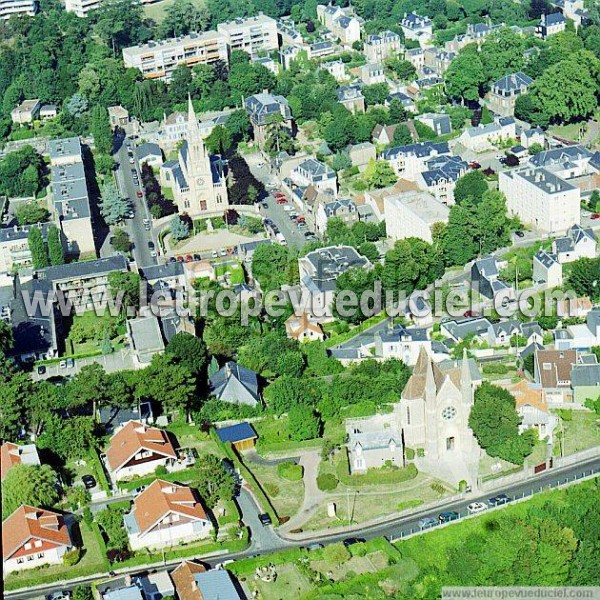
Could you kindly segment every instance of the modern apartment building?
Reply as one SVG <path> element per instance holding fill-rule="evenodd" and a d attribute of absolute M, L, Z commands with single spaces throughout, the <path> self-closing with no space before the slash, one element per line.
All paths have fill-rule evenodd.
<path fill-rule="evenodd" d="M 85 18 L 89 12 L 98 8 L 103 0 L 65 0 L 65 10 L 68 12 L 73 12 L 77 16 L 81 18 Z"/>
<path fill-rule="evenodd" d="M 122 51 L 124 63 L 127 68 L 138 68 L 146 78 L 153 79 L 162 79 L 169 82 L 173 72 L 179 64 L 183 64 L 192 67 L 197 64 L 209 64 L 219 60 L 228 62 L 227 41 L 225 36 L 214 31 L 208 31 L 203 33 L 192 33 L 186 36 L 157 42 L 151 41 L 143 45 L 126 48 Z"/>
<path fill-rule="evenodd" d="M 566 232 L 572 225 L 580 222 L 580 189 L 546 169 L 527 167 L 500 173 L 499 182 L 499 189 L 506 195 L 508 212 L 518 216 L 524 224 L 530 225 L 543 232 L 553 233 Z"/>
<path fill-rule="evenodd" d="M 245 51 L 249 54 L 255 54 L 261 51 L 270 51 L 278 49 L 277 21 L 261 13 L 257 15 L 243 19 L 241 18 L 226 22 L 217 25 L 217 31 L 224 36 L 230 51 L 239 50 Z"/>
<path fill-rule="evenodd" d="M 0 20 L 7 20 L 13 15 L 21 15 L 34 16 L 38 8 L 38 2 L 35 0 L 0 0 Z"/>

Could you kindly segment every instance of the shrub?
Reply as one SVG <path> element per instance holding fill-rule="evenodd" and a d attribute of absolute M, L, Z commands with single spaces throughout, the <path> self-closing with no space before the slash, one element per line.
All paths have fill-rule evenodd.
<path fill-rule="evenodd" d="M 423 458 L 425 455 L 425 453 L 424 448 L 417 448 L 417 455 L 419 458 Z"/>
<path fill-rule="evenodd" d="M 303 466 L 295 464 L 291 462 L 282 462 L 277 467 L 277 471 L 279 476 L 290 481 L 298 481 L 302 480 L 303 476 Z"/>
<path fill-rule="evenodd" d="M 158 465 L 155 470 L 155 474 L 158 478 L 159 477 L 166 475 L 168 472 L 165 466 L 163 465 Z"/>
<path fill-rule="evenodd" d="M 442 494 L 444 494 L 446 490 L 445 490 L 444 486 L 439 483 L 435 482 L 430 485 L 431 489 L 437 493 Z"/>
<path fill-rule="evenodd" d="M 63 561 L 66 566 L 74 566 L 79 562 L 81 554 L 80 549 L 76 548 L 76 549 L 66 552 L 63 557 Z"/>
<path fill-rule="evenodd" d="M 320 491 L 331 491 L 335 489 L 338 484 L 338 480 L 334 474 L 330 473 L 320 474 L 317 478 L 317 485 Z"/>
<path fill-rule="evenodd" d="M 405 455 L 407 460 L 414 460 L 415 456 L 415 450 L 407 447 L 406 449 L 405 447 Z"/>
<path fill-rule="evenodd" d="M 83 520 L 87 525 L 91 525 L 93 521 L 93 516 L 89 507 L 90 506 L 86 506 L 83 511 Z"/>

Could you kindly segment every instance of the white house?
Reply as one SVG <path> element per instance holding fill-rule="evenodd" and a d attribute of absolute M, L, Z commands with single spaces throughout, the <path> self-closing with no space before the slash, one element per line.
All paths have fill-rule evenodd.
<path fill-rule="evenodd" d="M 396 358 L 402 360 L 407 366 L 414 366 L 418 359 L 421 349 L 425 349 L 430 356 L 432 353 L 432 342 L 428 336 L 427 329 L 423 328 L 407 328 L 401 325 L 396 325 L 375 333 L 374 340 L 375 355 L 386 359 L 391 358 Z"/>
<path fill-rule="evenodd" d="M 136 476 L 141 476 L 153 473 L 159 465 L 176 470 L 178 459 L 173 445 L 166 432 L 157 428 L 149 427 L 137 421 L 130 421 L 116 433 L 112 437 L 106 453 L 106 466 L 112 480 L 117 481 Z"/>
<path fill-rule="evenodd" d="M 427 17 L 422 17 L 413 12 L 408 14 L 406 12 L 400 23 L 403 32 L 406 39 L 419 41 L 422 46 L 426 45 L 431 39 L 433 35 L 433 21 Z"/>
<path fill-rule="evenodd" d="M 291 173 L 290 177 L 295 184 L 302 186 L 312 186 L 318 191 L 322 192 L 329 191 L 335 196 L 337 196 L 337 177 L 334 171 L 328 166 L 313 158 L 309 158 L 298 165 Z"/>
<path fill-rule="evenodd" d="M 597 247 L 595 234 L 591 228 L 583 228 L 578 224 L 574 224 L 568 231 L 566 236 L 554 240 L 552 247 L 552 251 L 557 257 L 558 261 L 562 264 L 575 261 L 581 258 L 595 258 L 596 254 L 596 247 Z"/>
<path fill-rule="evenodd" d="M 381 155 L 381 159 L 389 163 L 398 177 L 414 181 L 416 181 L 419 174 L 428 170 L 427 162 L 432 158 L 450 153 L 448 145 L 446 142 L 437 143 L 429 141 L 390 148 L 383 151 Z"/>
<path fill-rule="evenodd" d="M 468 149 L 474 152 L 484 152 L 493 149 L 495 144 L 516 138 L 516 126 L 514 118 L 510 117 L 500 117 L 493 122 L 488 124 L 480 124 L 479 126 L 467 128 L 457 140 Z"/>
<path fill-rule="evenodd" d="M 562 275 L 562 266 L 558 260 L 557 255 L 543 250 L 539 250 L 535 255 L 533 259 L 533 283 L 544 284 L 551 288 L 562 285 L 563 278 Z"/>
<path fill-rule="evenodd" d="M 189 487 L 158 479 L 144 490 L 134 499 L 132 510 L 124 516 L 124 522 L 132 551 L 143 548 L 163 548 L 208 537 L 213 530 L 213 526 L 202 505 L 196 491 Z"/>

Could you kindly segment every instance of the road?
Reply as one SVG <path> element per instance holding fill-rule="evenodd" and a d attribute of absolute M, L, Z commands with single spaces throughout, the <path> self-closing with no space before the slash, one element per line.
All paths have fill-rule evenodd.
<path fill-rule="evenodd" d="M 282 537 L 269 526 L 264 528 L 256 523 L 256 516 L 259 510 L 251 496 L 243 489 L 239 502 L 244 521 L 250 524 L 252 534 L 250 547 L 242 552 L 209 557 L 192 557 L 212 566 L 225 560 L 238 560 L 252 556 L 268 554 L 286 548 L 301 547 L 314 542 L 329 544 L 338 542 L 350 536 L 354 536 L 370 539 L 384 536 L 393 540 L 408 536 L 424 534 L 431 530 L 420 531 L 418 520 L 427 517 L 437 518 L 441 511 L 457 511 L 461 519 L 468 516 L 467 509 L 468 504 L 478 501 L 487 502 L 488 497 L 503 493 L 516 500 L 525 499 L 541 491 L 562 486 L 600 473 L 600 459 L 596 457 L 565 468 L 550 470 L 525 481 L 508 486 L 486 494 L 471 494 L 438 507 L 434 510 L 417 511 L 407 515 L 393 518 L 379 524 L 362 527 L 358 526 L 350 532 L 316 535 L 310 539 L 296 540 Z M 13 600 L 32 600 L 38 593 L 49 594 L 62 590 L 70 590 L 80 583 L 91 583 L 106 580 L 108 573 L 82 578 L 76 582 L 54 583 L 32 589 L 5 592 L 4 597 Z M 178 564 L 181 560 L 169 561 L 166 565 L 138 566 L 116 572 L 120 575 L 131 574 L 152 568 L 160 571 L 169 570 Z M 503 510 L 502 506 L 487 511 Z M 452 526 L 454 522 L 442 526 Z"/>
<path fill-rule="evenodd" d="M 131 199 L 134 210 L 134 218 L 127 220 L 127 230 L 133 245 L 133 254 L 138 267 L 144 267 L 157 264 L 157 259 L 151 256 L 151 251 L 148 247 L 148 242 L 153 241 L 157 249 L 158 245 L 153 237 L 153 233 L 144 229 L 143 219 L 151 221 L 150 216 L 145 198 L 138 198 L 137 193 L 143 189 L 134 183 L 132 175 L 132 169 L 136 169 L 141 186 L 140 171 L 136 156 L 132 165 L 129 158 L 127 142 L 134 148 L 133 143 L 126 138 L 115 142 L 117 149 L 114 155 L 115 161 L 119 163 L 116 175 L 119 189 L 123 195 Z"/>

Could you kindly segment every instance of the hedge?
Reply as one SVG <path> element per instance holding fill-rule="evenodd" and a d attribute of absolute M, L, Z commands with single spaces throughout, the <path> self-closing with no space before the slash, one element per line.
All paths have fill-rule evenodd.
<path fill-rule="evenodd" d="M 320 491 L 331 491 L 336 488 L 338 484 L 338 480 L 334 474 L 330 473 L 323 473 L 317 476 L 317 485 Z"/>

